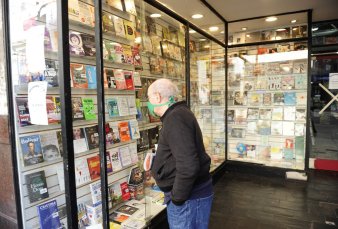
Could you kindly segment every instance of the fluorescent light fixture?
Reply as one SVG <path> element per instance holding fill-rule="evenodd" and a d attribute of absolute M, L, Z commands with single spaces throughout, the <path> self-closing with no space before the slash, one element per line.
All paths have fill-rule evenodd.
<path fill-rule="evenodd" d="M 299 28 L 296 27 L 291 30 L 295 31 Z"/>
<path fill-rule="evenodd" d="M 296 23 L 297 21 L 298 20 L 295 19 L 291 20 L 291 23 Z"/>
<path fill-rule="evenodd" d="M 247 38 L 251 37 L 250 34 L 246 34 L 246 37 L 249 37 Z"/>
<path fill-rule="evenodd" d="M 279 35 L 278 37 L 277 35 L 276 40 L 281 40 L 282 39 Z"/>
<path fill-rule="evenodd" d="M 313 29 L 312 27 L 312 31 L 317 31 L 318 29 L 318 27 L 314 27 Z"/>
<path fill-rule="evenodd" d="M 211 26 L 213 27 L 209 27 L 209 31 L 214 32 L 214 31 L 218 31 L 219 28 L 216 26 Z"/>
<path fill-rule="evenodd" d="M 154 13 L 149 16 L 152 18 L 157 18 L 161 17 L 161 14 L 155 13 Z"/>
<path fill-rule="evenodd" d="M 306 59 L 308 55 L 308 50 L 303 50 L 299 51 L 294 51 L 278 53 L 264 54 L 256 56 L 257 55 L 243 55 L 242 57 L 251 63 L 264 63 L 273 62 L 286 61 L 293 60 Z"/>
<path fill-rule="evenodd" d="M 247 27 L 242 27 L 241 29 L 242 31 L 246 31 L 247 29 Z"/>
<path fill-rule="evenodd" d="M 219 32 L 222 34 L 224 34 L 224 31 Z"/>
<path fill-rule="evenodd" d="M 206 39 L 202 38 L 200 39 L 198 40 L 200 41 L 206 41 Z"/>
<path fill-rule="evenodd" d="M 273 22 L 277 20 L 277 17 L 271 16 L 273 17 L 268 17 L 264 20 L 267 22 Z"/>
<path fill-rule="evenodd" d="M 194 30 L 189 30 L 190 35 L 191 34 L 196 33 L 196 31 Z"/>
<path fill-rule="evenodd" d="M 204 48 L 210 48 L 210 45 L 205 45 Z"/>
<path fill-rule="evenodd" d="M 205 17 L 201 14 L 195 14 L 191 16 L 193 19 L 199 19 Z"/>
<path fill-rule="evenodd" d="M 283 28 L 280 28 L 275 31 L 281 32 L 279 31 L 285 31 L 287 29 Z"/>

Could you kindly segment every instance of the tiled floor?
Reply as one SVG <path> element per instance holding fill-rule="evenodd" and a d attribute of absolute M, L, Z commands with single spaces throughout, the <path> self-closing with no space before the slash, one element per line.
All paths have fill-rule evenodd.
<path fill-rule="evenodd" d="M 338 228 L 338 226 L 329 226 L 325 224 L 326 217 L 335 217 L 335 209 L 338 208 L 338 173 L 333 173 L 322 171 L 310 172 L 308 182 L 289 180 L 279 177 L 271 177 L 232 172 L 225 173 L 216 184 L 214 189 L 215 193 L 215 197 L 210 222 L 210 227 L 215 229 L 222 228 L 228 229 L 246 228 L 250 229 L 261 228 L 267 229 L 271 228 L 275 229 L 284 228 L 297 228 L 302 229 L 309 228 L 313 229 L 328 228 Z"/>

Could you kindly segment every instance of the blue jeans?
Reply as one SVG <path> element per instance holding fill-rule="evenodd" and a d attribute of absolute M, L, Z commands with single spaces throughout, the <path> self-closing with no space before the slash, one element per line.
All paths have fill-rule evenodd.
<path fill-rule="evenodd" d="M 174 204 L 170 201 L 167 206 L 167 213 L 170 229 L 207 229 L 208 227 L 211 209 L 213 198 L 213 194 L 209 196 L 204 198 L 188 200 L 182 205 L 178 206 Z"/>

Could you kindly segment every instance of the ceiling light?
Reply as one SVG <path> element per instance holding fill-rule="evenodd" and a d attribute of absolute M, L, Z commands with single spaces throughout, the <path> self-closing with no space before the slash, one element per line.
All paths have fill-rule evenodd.
<path fill-rule="evenodd" d="M 296 23 L 298 21 L 295 19 L 290 21 L 292 22 L 290 23 Z"/>
<path fill-rule="evenodd" d="M 273 17 L 269 17 L 264 20 L 267 22 L 272 22 L 277 20 L 277 17 L 271 16 Z"/>
<path fill-rule="evenodd" d="M 149 16 L 153 18 L 157 18 L 161 17 L 161 14 L 155 13 L 153 14 L 152 14 Z"/>
<path fill-rule="evenodd" d="M 247 34 L 246 37 L 249 37 L 247 38 L 251 37 L 250 34 Z"/>
<path fill-rule="evenodd" d="M 224 31 L 219 32 L 222 34 L 224 34 Z"/>
<path fill-rule="evenodd" d="M 206 41 L 206 39 L 202 38 L 200 39 L 198 40 L 200 41 Z"/>
<path fill-rule="evenodd" d="M 314 27 L 313 29 L 312 27 L 312 31 L 317 31 L 318 29 L 318 27 Z"/>
<path fill-rule="evenodd" d="M 190 34 L 195 33 L 197 32 L 193 30 L 189 30 L 189 32 Z"/>
<path fill-rule="evenodd" d="M 281 28 L 276 30 L 278 32 L 287 30 L 285 28 Z"/>
<path fill-rule="evenodd" d="M 218 31 L 219 28 L 216 26 L 211 26 L 213 27 L 209 27 L 209 31 L 214 32 L 214 31 Z"/>
<path fill-rule="evenodd" d="M 296 27 L 292 29 L 294 30 L 292 31 L 295 31 L 299 29 Z"/>
<path fill-rule="evenodd" d="M 210 45 L 205 45 L 204 48 L 210 48 Z"/>
<path fill-rule="evenodd" d="M 201 14 L 195 14 L 191 16 L 193 19 L 199 19 L 205 17 Z"/>
<path fill-rule="evenodd" d="M 282 39 L 279 35 L 278 37 L 277 35 L 276 40 L 281 40 Z"/>
<path fill-rule="evenodd" d="M 241 29 L 242 31 L 246 31 L 247 29 L 247 27 L 242 27 Z"/>
<path fill-rule="evenodd" d="M 136 37 L 135 39 L 135 43 L 141 43 L 142 39 L 141 37 Z"/>

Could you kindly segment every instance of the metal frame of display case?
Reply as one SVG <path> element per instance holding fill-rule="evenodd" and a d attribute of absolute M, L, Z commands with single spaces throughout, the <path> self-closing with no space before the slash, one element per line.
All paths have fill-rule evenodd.
<path fill-rule="evenodd" d="M 68 228 L 78 228 L 77 200 L 75 174 L 75 161 L 72 136 L 72 116 L 68 115 L 72 112 L 70 76 L 70 60 L 68 39 L 69 33 L 68 0 L 57 1 L 57 24 L 59 30 L 58 39 L 59 44 L 58 49 L 59 75 L 60 85 L 59 89 L 61 105 L 61 127 L 64 152 L 63 160 L 65 187 L 65 195 L 67 208 L 67 220 Z M 99 152 L 101 167 L 101 185 L 103 216 L 103 228 L 110 228 L 108 221 L 109 216 L 108 205 L 108 201 L 106 159 L 105 153 L 106 145 L 104 131 L 105 115 L 104 92 L 103 77 L 98 78 L 103 72 L 102 37 L 102 29 L 101 25 L 102 17 L 102 0 L 94 0 L 95 10 L 95 16 L 99 18 L 95 23 L 95 35 L 100 41 L 96 43 L 97 88 L 98 110 L 98 121 L 100 140 Z M 14 182 L 18 227 L 23 229 L 23 223 L 20 189 L 18 169 L 18 163 L 16 151 L 16 138 L 14 126 L 15 126 L 13 97 L 14 93 L 12 88 L 11 73 L 11 49 L 9 5 L 9 1 L 4 1 L 4 29 L 6 48 L 7 73 L 8 79 L 7 89 L 8 93 L 9 124 L 12 128 L 11 133 L 11 145 Z M 186 94 L 188 105 L 190 100 L 190 64 L 189 35 L 189 28 L 193 29 L 212 41 L 218 44 L 226 50 L 227 37 L 225 32 L 225 44 L 220 41 L 166 7 L 156 1 L 148 0 L 143 1 L 167 14 L 174 19 L 185 25 L 185 37 L 186 79 Z M 214 176 L 224 171 L 224 162 L 211 174 Z M 156 225 L 158 217 L 161 222 L 163 219 L 163 213 L 151 220 L 149 226 Z M 227 31 L 227 24 L 225 23 L 225 31 Z M 211 10 L 215 13 L 217 11 Z"/>
<path fill-rule="evenodd" d="M 311 76 L 310 72 L 311 68 L 310 61 L 311 63 L 312 31 L 312 9 L 308 9 L 306 10 L 302 10 L 262 16 L 240 19 L 238 20 L 228 21 L 228 24 L 232 23 L 252 20 L 256 19 L 260 19 L 272 16 L 278 16 L 294 14 L 299 13 L 307 13 L 307 37 L 280 40 L 257 42 L 239 44 L 231 45 L 226 44 L 227 50 L 230 48 L 234 48 L 252 46 L 274 44 L 292 42 L 307 41 L 308 47 L 308 68 L 307 72 L 308 86 L 311 81 Z M 226 169 L 230 170 L 239 171 L 245 171 L 252 172 L 264 175 L 270 175 L 272 174 L 280 176 L 285 176 L 285 171 L 303 171 L 301 170 L 291 169 L 275 167 L 263 165 L 255 163 L 244 162 L 231 160 L 227 159 L 228 155 L 228 151 L 226 151 Z M 311 93 L 309 85 L 307 88 L 307 103 L 306 134 L 304 166 L 304 171 L 307 171 L 309 167 L 309 151 L 311 142 L 310 133 L 310 120 L 309 122 L 310 114 L 310 106 L 308 106 L 310 99 Z M 226 115 L 228 108 L 226 105 Z M 228 139 L 228 134 L 225 138 Z"/>

